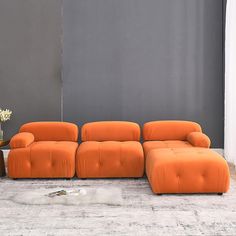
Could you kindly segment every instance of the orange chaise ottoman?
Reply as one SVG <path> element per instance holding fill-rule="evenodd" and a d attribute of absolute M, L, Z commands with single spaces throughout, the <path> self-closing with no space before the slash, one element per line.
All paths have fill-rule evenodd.
<path fill-rule="evenodd" d="M 153 192 L 158 194 L 169 193 L 216 193 L 221 194 L 228 191 L 230 178 L 228 165 L 224 158 L 217 153 L 209 149 L 203 148 L 164 148 L 162 149 L 154 149 L 149 152 L 146 158 L 146 173 Z"/>

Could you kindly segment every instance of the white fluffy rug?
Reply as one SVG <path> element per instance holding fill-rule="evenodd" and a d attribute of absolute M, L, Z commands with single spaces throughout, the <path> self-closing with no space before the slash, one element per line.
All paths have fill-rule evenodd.
<path fill-rule="evenodd" d="M 86 187 L 80 188 L 69 188 L 65 187 L 67 188 L 62 188 L 69 194 L 60 196 L 50 197 L 47 195 L 51 193 L 62 190 L 61 188 L 56 188 L 46 189 L 42 188 L 38 189 L 33 189 L 30 191 L 21 192 L 13 195 L 10 199 L 16 203 L 32 205 L 47 205 L 51 204 L 72 205 L 80 205 L 85 204 L 89 205 L 93 204 L 122 205 L 121 189 L 113 187 L 107 188 Z"/>
<path fill-rule="evenodd" d="M 93 235 L 122 235 L 154 236 L 185 235 L 205 235 L 209 236 L 220 235 L 227 235 L 232 236 L 236 235 L 236 181 L 231 179 L 231 187 L 230 191 L 222 196 L 205 194 L 189 195 L 166 195 L 158 196 L 153 194 L 146 179 L 118 179 L 82 180 L 74 179 L 69 181 L 65 180 L 19 180 L 15 181 L 5 178 L 0 178 L 0 236 L 39 235 L 57 236 L 84 235 L 88 236 Z M 80 188 L 86 190 L 87 195 L 81 197 L 65 198 L 59 198 L 50 202 L 43 194 L 52 192 L 56 189 L 75 189 Z"/>

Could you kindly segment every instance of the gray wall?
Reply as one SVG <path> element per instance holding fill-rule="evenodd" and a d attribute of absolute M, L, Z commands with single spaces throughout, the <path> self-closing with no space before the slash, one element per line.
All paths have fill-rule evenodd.
<path fill-rule="evenodd" d="M 223 39 L 222 0 L 111 0 L 64 0 L 63 5 L 64 12 L 63 23 L 63 92 L 64 120 L 80 123 L 97 120 L 133 120 L 142 124 L 146 121 L 164 119 L 179 119 L 194 120 L 202 124 L 204 131 L 212 138 L 214 147 L 223 147 L 223 66 Z"/>
<path fill-rule="evenodd" d="M 221 0 L 81 0 L 0 0 L 0 107 L 12 109 L 14 113 L 11 121 L 4 124 L 6 138 L 12 136 L 18 129 L 20 125 L 28 121 L 47 120 L 60 120 L 62 111 L 65 120 L 81 124 L 85 122 L 96 120 L 133 120 L 142 124 L 148 120 L 169 119 L 182 119 L 195 120 L 201 123 L 206 133 L 212 138 L 214 147 L 223 147 L 223 94 L 223 14 L 224 5 Z M 60 78 L 63 71 L 63 84 Z M 63 18 L 60 12 L 63 6 Z M 63 44 L 61 44 L 62 36 L 63 27 Z"/>
<path fill-rule="evenodd" d="M 5 136 L 7 138 L 12 136 L 18 129 L 21 124 L 31 121 L 44 120 L 60 120 L 61 92 L 61 32 L 62 28 L 61 15 L 61 1 L 55 0 L 1 0 L 0 3 L 0 107 L 12 109 L 14 113 L 11 121 L 4 124 Z"/>

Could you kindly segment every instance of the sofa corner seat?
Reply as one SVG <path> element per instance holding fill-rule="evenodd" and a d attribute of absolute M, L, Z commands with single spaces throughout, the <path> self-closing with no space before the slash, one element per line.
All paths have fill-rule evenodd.
<path fill-rule="evenodd" d="M 34 122 L 23 125 L 20 129 L 20 132 L 12 138 L 10 144 L 11 148 L 8 159 L 8 176 L 12 178 L 72 178 L 75 173 L 75 156 L 78 145 L 77 141 L 78 137 L 78 127 L 72 123 L 62 122 Z"/>
<path fill-rule="evenodd" d="M 190 121 L 174 120 L 164 120 L 162 121 L 153 121 L 145 123 L 143 127 L 143 137 L 144 141 L 143 145 L 145 156 L 146 157 L 149 151 L 154 149 L 165 148 L 182 148 L 199 147 L 210 148 L 210 139 L 202 132 L 202 128 L 198 123 Z"/>

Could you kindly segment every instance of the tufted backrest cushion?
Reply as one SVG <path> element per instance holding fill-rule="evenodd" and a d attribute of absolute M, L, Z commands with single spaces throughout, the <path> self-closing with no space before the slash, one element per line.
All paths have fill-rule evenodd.
<path fill-rule="evenodd" d="M 194 122 L 188 121 L 166 120 L 168 121 L 155 121 L 149 122 L 144 124 L 143 129 L 143 135 L 144 141 L 153 141 L 158 140 L 162 141 L 167 140 L 185 140 L 187 139 L 187 135 L 192 132 L 202 132 L 201 127 L 200 125 Z"/>
<path fill-rule="evenodd" d="M 72 141 L 76 142 L 78 139 L 78 129 L 77 125 L 71 123 L 65 122 L 32 122 L 30 123 L 25 124 L 20 128 L 20 132 L 28 132 L 33 134 L 34 136 L 35 141 Z"/>
<path fill-rule="evenodd" d="M 139 141 L 140 139 L 140 128 L 138 124 L 137 123 L 122 121 L 102 121 L 98 122 L 93 122 L 84 124 L 82 128 L 81 135 L 82 141 Z"/>

